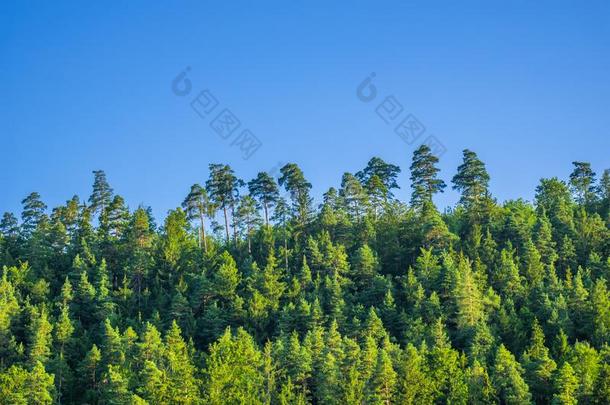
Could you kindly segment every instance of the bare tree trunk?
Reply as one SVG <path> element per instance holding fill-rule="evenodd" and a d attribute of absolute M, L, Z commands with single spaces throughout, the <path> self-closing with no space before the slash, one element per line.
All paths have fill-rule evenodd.
<path fill-rule="evenodd" d="M 265 223 L 267 227 L 269 225 L 268 216 L 268 208 L 267 203 L 265 200 L 263 203 L 265 218 Z"/>
<path fill-rule="evenodd" d="M 208 253 L 207 243 L 205 230 L 204 219 L 203 213 L 200 213 L 200 222 L 201 236 L 200 236 L 203 242 L 204 252 L 207 253 Z M 201 239 L 200 241 L 200 249 L 201 247 Z"/>
<path fill-rule="evenodd" d="M 237 246 L 237 229 L 235 219 L 235 208 L 233 203 L 231 206 L 232 223 L 233 229 L 234 242 Z"/>
<path fill-rule="evenodd" d="M 224 216 L 225 223 L 226 239 L 228 243 L 230 239 L 229 233 L 229 229 L 228 216 L 226 205 L 223 205 L 223 208 Z"/>
<path fill-rule="evenodd" d="M 284 246 L 285 262 L 285 266 L 287 273 L 288 271 L 288 258 L 287 245 L 287 241 L 286 228 L 284 225 Z"/>
<path fill-rule="evenodd" d="M 248 230 L 248 251 L 250 255 L 251 253 L 251 236 L 250 232 L 251 232 L 249 228 Z"/>

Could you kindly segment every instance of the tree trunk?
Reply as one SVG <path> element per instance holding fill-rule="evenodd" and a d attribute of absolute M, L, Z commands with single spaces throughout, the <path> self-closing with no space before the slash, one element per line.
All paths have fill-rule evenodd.
<path fill-rule="evenodd" d="M 232 223 L 234 240 L 235 245 L 237 245 L 237 229 L 235 221 L 235 207 L 233 203 L 231 206 Z"/>
<path fill-rule="evenodd" d="M 226 237 L 227 243 L 229 242 L 230 238 L 229 234 L 229 230 L 228 215 L 226 205 L 223 205 L 223 209 L 225 224 Z"/>
<path fill-rule="evenodd" d="M 205 231 L 204 218 L 203 213 L 200 213 L 200 219 L 201 237 L 203 244 L 205 254 L 206 253 L 208 253 L 206 235 Z M 201 239 L 200 241 L 200 249 L 201 247 Z"/>
<path fill-rule="evenodd" d="M 288 272 L 288 260 L 287 245 L 287 241 L 286 228 L 284 225 L 284 244 L 285 258 L 285 262 L 286 272 Z"/>
<path fill-rule="evenodd" d="M 263 203 L 265 218 L 265 223 L 267 227 L 269 225 L 268 216 L 268 208 L 267 203 L 265 200 Z"/>
<path fill-rule="evenodd" d="M 248 251 L 250 255 L 251 253 L 251 240 L 250 229 L 248 229 Z"/>

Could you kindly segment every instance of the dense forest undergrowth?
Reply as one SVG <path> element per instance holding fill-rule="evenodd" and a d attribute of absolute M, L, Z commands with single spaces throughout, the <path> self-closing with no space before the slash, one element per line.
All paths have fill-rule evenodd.
<path fill-rule="evenodd" d="M 297 164 L 285 164 L 276 179 L 264 172 L 248 183 L 238 179 L 229 165 L 211 164 L 208 178 L 185 191 L 185 200 L 158 225 L 147 207 L 130 210 L 110 186 L 103 171 L 95 171 L 92 195 L 86 201 L 76 197 L 49 211 L 37 192 L 24 198 L 21 218 L 5 212 L 0 225 L 0 404 L 83 404 L 254 403 L 277 404 L 317 403 L 486 404 L 610 404 L 610 170 L 598 177 L 587 162 L 575 162 L 569 179 L 541 179 L 532 204 L 521 199 L 498 203 L 488 191 L 489 174 L 475 152 L 466 150 L 451 184 L 462 195 L 455 207 L 441 214 L 431 200 L 446 187 L 436 168 L 438 160 L 425 145 L 414 151 L 410 174 L 412 195 L 408 204 L 393 197 L 400 168 L 375 157 L 359 173 L 342 175 L 340 187 L 328 189 L 317 208 L 310 195 L 311 185 Z"/>

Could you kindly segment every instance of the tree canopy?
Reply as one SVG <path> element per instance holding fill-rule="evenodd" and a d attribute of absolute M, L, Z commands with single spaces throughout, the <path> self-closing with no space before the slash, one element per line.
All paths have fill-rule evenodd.
<path fill-rule="evenodd" d="M 599 180 L 588 162 L 574 162 L 570 178 L 541 179 L 533 204 L 522 199 L 499 203 L 491 194 L 486 166 L 474 151 L 466 150 L 451 183 L 461 196 L 457 205 L 440 213 L 433 198 L 446 187 L 435 156 L 425 144 L 414 151 L 410 166 L 411 198 L 407 204 L 393 194 L 399 187 L 399 167 L 374 156 L 361 171 L 345 172 L 315 206 L 311 184 L 297 163 L 284 164 L 277 180 L 264 171 L 244 182 L 228 164 L 209 164 L 209 175 L 175 198 L 178 206 L 157 223 L 149 206 L 129 207 L 123 197 L 112 189 L 103 170 L 94 170 L 93 189 L 88 200 L 75 196 L 50 211 L 39 193 L 32 192 L 22 200 L 23 212 L 2 214 L 0 222 L 0 404 L 204 404 L 237 403 L 286 404 L 326 403 L 425 404 L 607 404 L 610 396 L 610 170 L 601 168 Z"/>

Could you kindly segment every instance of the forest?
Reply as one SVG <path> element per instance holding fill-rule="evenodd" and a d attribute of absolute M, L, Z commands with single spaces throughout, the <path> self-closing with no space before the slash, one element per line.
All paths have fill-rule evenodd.
<path fill-rule="evenodd" d="M 440 178 L 438 159 L 425 144 L 413 151 L 409 184 L 398 184 L 401 168 L 375 156 L 357 173 L 344 173 L 338 186 L 325 192 L 318 203 L 312 197 L 312 186 L 298 164 L 288 163 L 275 175 L 263 171 L 251 180 L 241 180 L 228 164 L 209 164 L 209 175 L 176 198 L 176 206 L 162 219 L 155 219 L 149 206 L 128 207 L 102 170 L 94 170 L 91 196 L 73 198 L 50 210 L 36 191 L 22 199 L 22 213 L 3 213 L 0 224 L 0 404 L 580 404 L 610 404 L 610 169 L 597 175 L 589 163 L 574 161 L 568 178 L 541 178 L 532 202 L 521 199 L 498 202 L 489 189 L 490 174 L 476 153 L 467 149 L 449 184 Z M 432 198 L 449 186 L 459 192 L 459 202 L 440 212 Z M 412 190 L 409 202 L 395 198 L 397 188 Z"/>

